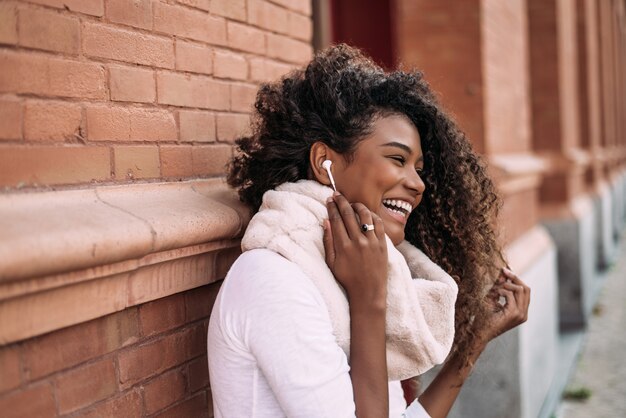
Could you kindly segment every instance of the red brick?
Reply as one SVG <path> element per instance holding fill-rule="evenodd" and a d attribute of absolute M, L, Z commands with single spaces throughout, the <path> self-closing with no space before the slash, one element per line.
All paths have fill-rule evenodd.
<path fill-rule="evenodd" d="M 178 0 L 178 3 L 186 5 L 192 7 L 200 9 L 206 11 L 210 11 L 210 4 L 211 0 Z"/>
<path fill-rule="evenodd" d="M 289 12 L 287 22 L 287 34 L 292 37 L 308 42 L 312 41 L 313 29 L 312 18 L 293 12 Z"/>
<path fill-rule="evenodd" d="M 0 393 L 10 390 L 19 386 L 21 382 L 20 361 L 18 347 L 14 345 L 0 348 Z"/>
<path fill-rule="evenodd" d="M 113 22 L 136 27 L 146 29 L 152 29 L 152 5 L 151 0 L 107 0 L 106 17 Z"/>
<path fill-rule="evenodd" d="M 135 309 L 130 309 L 116 314 L 67 328 L 39 337 L 26 341 L 23 347 L 23 359 L 26 370 L 31 380 L 37 379 L 53 372 L 73 367 L 90 359 L 98 357 L 137 341 L 139 332 L 138 327 L 137 314 Z"/>
<path fill-rule="evenodd" d="M 246 0 L 212 0 L 210 5 L 210 9 L 211 13 L 226 17 L 230 19 L 245 21 L 246 19 Z"/>
<path fill-rule="evenodd" d="M 109 66 L 110 88 L 111 101 L 125 101 L 134 102 L 153 103 L 156 98 L 156 85 L 154 71 L 142 69 L 135 67 L 127 67 Z"/>
<path fill-rule="evenodd" d="M 274 81 L 286 74 L 294 68 L 291 65 L 277 62 L 263 58 L 250 58 L 250 77 L 253 81 L 262 82 Z"/>
<path fill-rule="evenodd" d="M 226 51 L 220 51 L 216 50 L 214 54 L 214 75 L 217 77 L 244 80 L 247 78 L 248 72 L 248 65 L 246 60 L 242 55 Z"/>
<path fill-rule="evenodd" d="M 17 11 L 14 3 L 2 2 L 4 3 L 0 3 L 0 44 L 16 44 L 18 40 L 17 27 Z"/>
<path fill-rule="evenodd" d="M 178 106 L 195 107 L 219 110 L 226 110 L 230 108 L 229 86 L 227 83 L 213 80 L 200 76 L 184 75 L 172 73 L 157 73 L 157 85 L 158 99 L 159 103 Z"/>
<path fill-rule="evenodd" d="M 126 386 L 142 381 L 152 376 L 157 375 L 168 369 L 181 364 L 206 352 L 206 330 L 203 324 L 182 330 L 146 344 L 123 351 L 118 354 L 119 374 L 120 383 Z"/>
<path fill-rule="evenodd" d="M 106 398 L 112 395 L 116 392 L 117 388 L 115 369 L 113 358 L 106 358 L 95 363 L 87 365 L 63 374 L 55 379 L 56 391 L 56 396 L 60 414 L 64 414 L 72 412 Z"/>
<path fill-rule="evenodd" d="M 267 54 L 269 57 L 276 58 L 295 63 L 304 63 L 311 59 L 312 55 L 312 48 L 310 44 L 295 40 L 285 36 L 274 34 L 267 34 Z"/>
<path fill-rule="evenodd" d="M 165 408 L 182 399 L 185 395 L 186 384 L 185 379 L 180 369 L 177 369 L 161 375 L 144 385 L 144 398 L 146 413 L 152 414 Z"/>
<path fill-rule="evenodd" d="M 166 331 L 174 328 L 179 327 L 185 323 L 185 302 L 182 294 L 175 294 L 175 295 L 144 304 L 139 307 L 139 318 L 143 335 L 148 336 Z"/>
<path fill-rule="evenodd" d="M 208 112 L 194 111 L 180 111 L 179 113 L 180 141 L 191 142 L 212 142 L 216 140 L 215 118 L 214 114 Z"/>
<path fill-rule="evenodd" d="M 53 96 L 100 99 L 106 98 L 104 69 L 100 65 L 89 63 L 53 58 L 36 54 L 3 50 L 0 54 L 0 92 L 10 92 L 27 94 L 31 93 L 46 96 Z"/>
<path fill-rule="evenodd" d="M 115 398 L 111 399 L 99 404 L 95 407 L 85 411 L 81 411 L 80 416 L 82 418 L 100 418 L 104 417 L 127 418 L 140 418 L 144 416 L 143 412 L 141 395 L 137 391 L 131 390 Z"/>
<path fill-rule="evenodd" d="M 208 404 L 206 392 L 201 392 L 195 396 L 170 408 L 163 412 L 154 416 L 156 418 L 171 418 L 188 417 L 207 418 L 213 415 Z"/>
<path fill-rule="evenodd" d="M 250 119 L 249 115 L 243 114 L 217 114 L 217 137 L 218 141 L 232 142 L 238 137 L 249 134 L 250 123 Z"/>
<path fill-rule="evenodd" d="M 40 147 L 21 147 L 9 146 L 0 148 L 0 185 L 7 186 L 32 185 L 67 184 L 85 183 L 95 180 L 108 180 L 110 176 L 110 160 L 108 148 L 100 147 L 86 147 L 68 146 L 56 147 L 52 146 Z"/>
<path fill-rule="evenodd" d="M 199 73 L 210 74 L 212 73 L 213 63 L 212 52 L 211 48 L 201 44 L 199 44 L 177 40 L 176 43 L 176 69 L 179 70 Z"/>
<path fill-rule="evenodd" d="M 41 141 L 57 141 L 62 142 L 66 140 L 75 141 L 77 136 L 80 135 L 80 127 L 82 119 L 82 110 L 80 105 L 72 103 L 53 101 L 27 101 L 25 106 L 24 119 L 24 137 L 26 140 Z"/>
<path fill-rule="evenodd" d="M 64 16 L 58 13 L 49 11 L 25 9 L 21 9 L 18 16 L 19 32 L 19 44 L 23 46 L 75 55 L 79 52 L 80 48 L 79 41 L 79 22 L 77 18 Z"/>
<path fill-rule="evenodd" d="M 130 139 L 130 117 L 129 112 L 126 108 L 103 105 L 94 105 L 86 107 L 87 133 L 87 138 L 91 141 L 113 140 L 126 141 Z"/>
<path fill-rule="evenodd" d="M 216 261 L 214 267 L 214 277 L 220 280 L 224 278 L 232 265 L 241 253 L 240 247 L 231 247 L 219 251 L 216 255 Z"/>
<path fill-rule="evenodd" d="M 224 19 L 211 16 L 205 12 L 189 9 L 184 7 L 165 4 L 158 2 L 154 4 L 154 30 L 181 37 L 193 39 L 213 44 L 225 45 L 226 41 L 226 24 Z"/>
<path fill-rule="evenodd" d="M 274 4 L 261 0 L 250 0 L 248 3 L 248 22 L 267 30 L 282 33 L 286 33 L 288 29 L 288 10 Z"/>
<path fill-rule="evenodd" d="M 201 319 L 208 318 L 211 312 L 222 282 L 220 281 L 185 292 L 185 297 L 186 315 L 187 321 L 195 321 Z M 238 255 L 241 255 L 241 250 L 237 246 Z"/>
<path fill-rule="evenodd" d="M 226 166 L 233 157 L 232 148 L 230 145 L 212 145 L 210 146 L 196 146 L 192 147 L 192 167 L 194 175 L 203 176 L 207 176 L 223 175 L 226 171 Z"/>
<path fill-rule="evenodd" d="M 104 12 L 104 0 L 25 0 L 30 2 L 58 8 L 59 9 L 68 9 L 72 11 L 95 16 L 103 16 Z"/>
<path fill-rule="evenodd" d="M 39 418 L 52 417 L 56 417 L 55 405 L 52 392 L 52 387 L 48 384 L 44 383 L 25 390 L 17 391 L 6 397 L 0 398 L 0 410 L 3 418 L 14 418 L 35 417 Z"/>
<path fill-rule="evenodd" d="M 179 177 L 177 178 L 189 177 L 193 175 L 192 164 L 192 154 L 190 146 L 160 146 L 161 174 L 164 177 Z"/>
<path fill-rule="evenodd" d="M 164 68 L 173 68 L 175 63 L 173 40 L 165 38 L 99 24 L 84 22 L 83 27 L 83 52 L 89 56 L 116 60 Z"/>
<path fill-rule="evenodd" d="M 265 32 L 255 28 L 247 26 L 248 25 L 232 22 L 228 22 L 227 26 L 228 36 L 228 45 L 232 48 L 254 53 L 259 54 L 265 54 L 266 49 Z"/>
<path fill-rule="evenodd" d="M 206 356 L 202 356 L 188 363 L 187 369 L 188 383 L 188 391 L 191 393 L 197 392 L 196 391 L 208 388 L 209 384 L 209 380 L 208 363 Z"/>
<path fill-rule="evenodd" d="M 117 146 L 113 148 L 114 156 L 115 178 L 119 180 L 147 178 L 154 178 L 159 177 L 160 173 L 159 160 L 159 152 L 157 146 Z"/>
<path fill-rule="evenodd" d="M 168 110 L 137 108 L 132 108 L 130 111 L 130 140 L 149 141 L 173 141 L 177 140 L 178 134 L 174 115 Z"/>
<path fill-rule="evenodd" d="M 258 89 L 258 86 L 254 85 L 238 84 L 231 84 L 231 110 L 239 112 L 252 112 Z"/>
<path fill-rule="evenodd" d="M 18 140 L 22 138 L 22 106 L 21 102 L 14 100 L 0 100 L 0 120 L 3 120 L 0 124 L 0 139 L 14 139 Z"/>
<path fill-rule="evenodd" d="M 312 11 L 312 2 L 309 0 L 269 0 L 282 6 L 301 13 L 307 16 L 310 16 Z"/>

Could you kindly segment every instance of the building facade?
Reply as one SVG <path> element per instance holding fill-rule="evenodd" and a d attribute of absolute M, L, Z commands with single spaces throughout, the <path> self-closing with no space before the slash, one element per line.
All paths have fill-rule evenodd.
<path fill-rule="evenodd" d="M 624 219 L 626 199 L 626 3 L 622 0 L 384 0 L 9 0 L 0 2 L 0 406 L 3 416 L 213 416 L 206 360 L 206 329 L 213 301 L 228 267 L 239 253 L 239 240 L 250 215 L 224 183 L 225 165 L 233 154 L 233 139 L 247 131 L 257 87 L 307 62 L 315 49 L 341 40 L 361 47 L 386 68 L 421 69 L 488 165 L 503 199 L 499 229 L 510 265 L 533 290 L 528 323 L 490 343 L 450 416 L 513 417 L 548 416 L 554 407 L 561 339 L 571 330 L 583 330 L 593 304 L 600 272 L 611 264 Z"/>

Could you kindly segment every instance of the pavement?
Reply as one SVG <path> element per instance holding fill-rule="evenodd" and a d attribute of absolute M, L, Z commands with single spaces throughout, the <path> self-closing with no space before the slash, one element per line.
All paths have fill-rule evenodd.
<path fill-rule="evenodd" d="M 606 275 L 585 335 L 576 365 L 565 388 L 564 396 L 554 416 L 558 418 L 626 418 L 626 232 L 622 237 L 618 258 Z"/>

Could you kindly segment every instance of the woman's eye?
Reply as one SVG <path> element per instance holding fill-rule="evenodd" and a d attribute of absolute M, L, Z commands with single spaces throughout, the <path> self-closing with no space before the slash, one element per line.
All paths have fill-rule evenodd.
<path fill-rule="evenodd" d="M 396 161 L 402 166 L 404 165 L 406 160 L 405 161 L 404 157 L 399 156 L 395 156 L 393 157 L 389 157 L 392 159 L 395 161 Z"/>

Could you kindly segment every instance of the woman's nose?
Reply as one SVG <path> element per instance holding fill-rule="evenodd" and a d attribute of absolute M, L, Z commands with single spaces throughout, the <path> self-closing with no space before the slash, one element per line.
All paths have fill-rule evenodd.
<path fill-rule="evenodd" d="M 415 170 L 411 170 L 411 174 L 407 177 L 406 186 L 413 191 L 418 195 L 423 194 L 426 186 L 419 173 L 418 174 Z"/>

